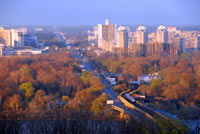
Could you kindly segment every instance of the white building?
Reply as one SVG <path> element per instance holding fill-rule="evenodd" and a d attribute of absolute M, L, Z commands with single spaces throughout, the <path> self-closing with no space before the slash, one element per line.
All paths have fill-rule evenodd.
<path fill-rule="evenodd" d="M 108 80 L 109 81 L 111 85 L 116 85 L 117 83 L 115 78 L 107 77 L 106 76 L 106 80 Z"/>
<path fill-rule="evenodd" d="M 137 28 L 136 31 L 136 43 L 139 44 L 144 44 L 148 42 L 148 34 L 145 26 L 141 26 Z"/>
<path fill-rule="evenodd" d="M 40 54 L 47 53 L 47 50 L 39 49 L 30 49 L 32 48 L 28 49 L 29 48 L 25 49 L 11 49 L 5 50 L 3 51 L 3 55 L 20 55 L 18 56 L 23 55 L 35 55 Z"/>
<path fill-rule="evenodd" d="M 138 76 L 138 81 L 141 85 L 142 82 L 145 82 L 149 84 L 153 79 L 157 79 L 158 77 L 158 73 L 153 73 L 155 74 L 143 75 Z"/>
<path fill-rule="evenodd" d="M 196 40 L 197 40 L 196 44 L 197 42 L 197 50 L 200 50 L 200 35 L 198 35 Z"/>
<path fill-rule="evenodd" d="M 128 32 L 126 27 L 122 26 L 120 26 L 117 31 L 117 47 L 120 48 L 128 48 Z"/>
<path fill-rule="evenodd" d="M 24 46 L 24 35 L 26 32 L 26 28 L 16 29 L 6 29 L 0 28 L 0 43 L 4 44 L 8 47 L 19 47 Z"/>
<path fill-rule="evenodd" d="M 0 44 L 0 56 L 4 55 L 4 51 L 6 46 L 4 44 Z"/>
<path fill-rule="evenodd" d="M 110 24 L 110 22 L 108 19 L 105 21 L 105 25 L 99 24 L 98 25 L 98 47 L 104 50 L 109 47 L 111 41 L 116 40 L 116 31 L 117 25 L 115 24 Z"/>
<path fill-rule="evenodd" d="M 166 44 L 168 43 L 168 33 L 167 28 L 163 25 L 162 25 L 157 28 L 157 32 L 156 39 L 157 43 Z"/>

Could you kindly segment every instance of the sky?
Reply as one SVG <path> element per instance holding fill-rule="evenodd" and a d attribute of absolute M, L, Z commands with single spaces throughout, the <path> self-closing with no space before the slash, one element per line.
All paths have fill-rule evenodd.
<path fill-rule="evenodd" d="M 74 25 L 94 25 L 104 23 L 105 19 L 110 19 L 111 23 L 117 24 L 132 25 L 138 24 L 151 25 L 157 25 L 161 24 L 170 25 L 200 25 L 200 0 L 0 0 L 0 25 Z"/>

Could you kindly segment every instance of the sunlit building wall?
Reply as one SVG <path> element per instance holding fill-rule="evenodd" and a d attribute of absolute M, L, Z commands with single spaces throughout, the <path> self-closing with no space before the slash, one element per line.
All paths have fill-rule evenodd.
<path fill-rule="evenodd" d="M 105 40 L 107 42 L 112 42 L 110 41 L 116 40 L 116 31 L 117 25 L 113 24 L 115 25 L 111 25 L 109 20 L 107 20 L 106 19 L 105 24 L 106 25 L 98 24 L 98 47 L 102 49 L 105 49 L 105 45 L 109 44 L 108 43 L 104 44 Z"/>
<path fill-rule="evenodd" d="M 127 27 L 121 26 L 120 26 L 117 31 L 117 47 L 120 48 L 128 48 L 128 32 L 126 28 Z"/>
<path fill-rule="evenodd" d="M 139 44 L 144 44 L 148 42 L 148 34 L 146 30 L 146 27 L 142 26 L 141 26 L 137 28 L 136 31 L 136 43 Z"/>
<path fill-rule="evenodd" d="M 168 43 L 168 33 L 167 28 L 163 25 L 162 25 L 157 28 L 157 32 L 156 39 L 157 43 L 166 44 Z"/>
<path fill-rule="evenodd" d="M 4 44 L 8 47 L 20 47 L 24 45 L 24 35 L 26 31 L 25 29 L 18 29 L 20 30 L 14 29 L 6 29 L 0 28 L 0 44 Z"/>

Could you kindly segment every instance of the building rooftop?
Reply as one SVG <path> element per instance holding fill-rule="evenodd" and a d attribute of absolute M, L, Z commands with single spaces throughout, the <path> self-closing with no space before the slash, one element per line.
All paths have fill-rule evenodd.
<path fill-rule="evenodd" d="M 146 30 L 146 27 L 142 25 L 143 26 L 139 26 L 137 29 L 137 30 L 144 31 Z"/>
<path fill-rule="evenodd" d="M 105 24 L 106 25 L 110 25 L 110 20 L 106 19 Z"/>
<path fill-rule="evenodd" d="M 128 29 L 124 26 L 121 26 L 117 29 L 121 31 Z"/>
<path fill-rule="evenodd" d="M 158 27 L 157 30 L 167 30 L 166 26 L 162 25 Z"/>

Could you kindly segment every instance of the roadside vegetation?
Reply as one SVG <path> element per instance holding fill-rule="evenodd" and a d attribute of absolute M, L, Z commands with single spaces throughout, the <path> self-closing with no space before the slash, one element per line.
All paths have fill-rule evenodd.
<path fill-rule="evenodd" d="M 140 85 L 139 90 L 146 96 L 151 99 L 151 106 L 155 108 L 161 109 L 179 117 L 180 118 L 185 120 L 192 119 L 199 119 L 200 115 L 199 116 L 200 110 L 200 63 L 199 59 L 200 57 L 200 53 L 199 52 L 192 54 L 182 54 L 181 56 L 173 57 L 167 56 L 169 57 L 156 57 L 158 56 L 150 57 L 141 57 L 119 56 L 108 53 L 102 54 L 100 56 L 93 58 L 92 62 L 96 64 L 99 68 L 112 73 L 118 75 L 118 85 L 114 86 L 114 90 L 119 93 L 130 88 L 131 88 L 131 82 L 136 81 L 138 76 L 148 74 L 158 73 L 157 79 L 152 80 L 150 84 L 144 83 Z M 95 54 L 87 52 L 91 55 Z"/>
<path fill-rule="evenodd" d="M 64 50 L 46 55 L 26 56 L 18 57 L 13 56 L 9 57 L 1 57 L 0 60 L 0 133 L 40 133 L 95 133 L 99 134 L 106 133 L 128 133 L 132 134 L 134 133 L 138 134 L 159 133 L 182 133 L 188 131 L 184 128 L 180 127 L 176 128 L 173 123 L 168 123 L 167 125 L 162 121 L 158 121 L 164 123 L 153 124 L 145 118 L 139 119 L 131 117 L 127 114 L 120 118 L 120 113 L 111 109 L 111 106 L 107 105 L 106 102 L 109 97 L 103 92 L 105 88 L 98 77 L 95 77 L 93 73 L 82 70 L 79 68 L 80 62 L 75 58 L 73 58 L 71 51 L 65 50 Z M 125 74 L 123 68 L 128 60 L 123 63 L 117 63 L 121 60 L 109 58 L 108 61 L 112 59 L 114 62 L 113 73 L 115 70 L 115 66 L 121 65 L 116 70 L 119 73 Z M 122 75 L 119 79 L 122 86 L 127 78 L 126 75 Z M 199 102 L 195 100 L 185 99 L 187 103 L 191 102 L 194 106 Z M 109 62 L 101 66 L 109 69 Z M 151 89 L 149 96 L 154 96 L 150 93 L 155 90 Z M 149 70 L 145 66 L 142 71 Z M 135 68 L 129 69 L 127 67 L 126 71 L 130 71 Z M 163 96 L 162 92 L 157 96 Z M 101 63 L 100 58 L 97 63 Z M 118 90 L 122 90 L 119 85 Z M 130 85 L 124 85 L 125 88 Z M 143 85 L 146 86 L 151 87 L 151 85 Z M 179 99 L 177 99 L 177 103 L 179 103 Z M 130 67 L 135 67 L 130 64 Z M 136 76 L 131 73 L 131 75 Z"/>

